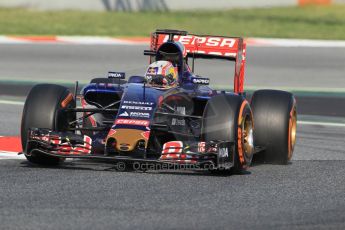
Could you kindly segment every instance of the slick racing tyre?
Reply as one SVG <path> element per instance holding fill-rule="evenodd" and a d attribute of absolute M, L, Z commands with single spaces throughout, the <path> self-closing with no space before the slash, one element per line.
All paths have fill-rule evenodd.
<path fill-rule="evenodd" d="M 76 119 L 75 113 L 66 113 L 59 110 L 62 108 L 75 108 L 75 101 L 72 95 L 66 87 L 52 84 L 39 84 L 32 88 L 26 100 L 23 111 L 21 125 L 21 139 L 23 151 L 28 151 L 25 153 L 30 154 L 30 149 L 26 149 L 27 145 L 28 131 L 31 128 L 45 128 L 50 129 L 53 131 L 64 131 L 68 128 L 69 122 Z M 56 165 L 61 162 L 60 158 L 37 154 L 32 155 L 26 155 L 26 157 L 30 162 L 43 165 Z"/>
<path fill-rule="evenodd" d="M 234 143 L 234 154 L 233 159 L 235 171 L 246 169 L 251 163 L 254 151 L 253 134 L 253 116 L 248 102 L 240 96 L 236 95 L 228 95 L 222 94 L 213 97 L 209 100 L 205 108 L 203 116 L 204 120 L 203 122 L 202 133 L 203 137 L 206 142 L 210 141 L 221 140 L 232 142 Z"/>
<path fill-rule="evenodd" d="M 254 135 L 255 145 L 263 147 L 264 151 L 258 154 L 257 158 L 259 162 L 282 164 L 286 164 L 291 160 L 296 142 L 296 132 L 297 116 L 295 99 L 291 93 L 277 90 L 259 90 L 254 92 L 251 103 L 251 107 L 253 111 L 255 126 Z"/>

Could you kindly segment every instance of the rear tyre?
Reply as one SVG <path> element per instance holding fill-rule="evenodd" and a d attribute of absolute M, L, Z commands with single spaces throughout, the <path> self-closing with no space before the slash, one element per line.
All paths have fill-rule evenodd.
<path fill-rule="evenodd" d="M 228 95 L 222 94 L 211 98 L 206 105 L 203 116 L 204 120 L 202 130 L 202 134 L 205 141 L 223 140 L 235 143 L 234 144 L 234 165 L 233 169 L 236 171 L 246 169 L 251 163 L 254 151 L 253 134 L 253 116 L 248 102 L 240 96 L 236 95 Z"/>
<path fill-rule="evenodd" d="M 23 111 L 21 125 L 21 139 L 23 151 L 26 151 L 26 154 L 30 153 L 30 149 L 27 149 L 27 140 L 28 130 L 31 128 L 46 128 L 55 131 L 63 131 L 67 130 L 70 121 L 77 119 L 75 113 L 65 113 L 60 110 L 62 108 L 75 108 L 75 101 L 72 95 L 66 87 L 52 84 L 39 84 L 32 88 L 26 100 Z M 36 154 L 34 155 L 26 155 L 26 157 L 30 162 L 43 165 L 56 165 L 62 162 L 60 158 L 44 155 Z"/>
<path fill-rule="evenodd" d="M 260 91 L 255 91 L 252 97 L 251 106 L 253 111 L 255 126 L 254 134 L 255 144 L 265 148 L 264 152 L 258 154 L 257 158 L 259 162 L 282 164 L 286 164 L 291 160 L 293 153 L 296 140 L 297 115 L 296 106 L 296 102 L 293 95 L 291 93 L 277 90 L 258 90 Z"/>

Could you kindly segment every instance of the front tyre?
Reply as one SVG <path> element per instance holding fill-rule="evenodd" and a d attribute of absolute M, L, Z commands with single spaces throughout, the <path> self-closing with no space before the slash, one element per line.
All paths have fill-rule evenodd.
<path fill-rule="evenodd" d="M 45 128 L 54 131 L 66 131 L 69 126 L 69 122 L 75 120 L 75 114 L 63 112 L 62 108 L 75 108 L 75 101 L 72 95 L 66 87 L 52 84 L 39 84 L 32 88 L 26 100 L 23 111 L 21 125 L 21 139 L 23 151 L 27 151 L 25 155 L 28 160 L 29 161 L 36 164 L 47 165 L 58 165 L 62 159 L 55 157 L 37 154 L 33 155 L 26 155 L 31 152 L 27 147 L 28 130 L 31 128 Z"/>

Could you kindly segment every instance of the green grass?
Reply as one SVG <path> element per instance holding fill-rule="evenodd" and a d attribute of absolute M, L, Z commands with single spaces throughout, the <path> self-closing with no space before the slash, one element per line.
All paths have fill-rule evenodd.
<path fill-rule="evenodd" d="M 325 7 L 315 6 L 260 9 L 239 9 L 215 12 L 211 11 L 185 12 L 142 12 L 136 13 L 114 12 L 95 12 L 63 11 L 51 12 L 31 11 L 23 9 L 0 9 L 0 34 L 23 35 L 89 35 L 112 36 L 147 36 L 157 28 L 183 29 L 194 33 L 207 34 L 229 35 L 233 36 L 254 37 L 306 38 L 315 39 L 345 39 L 345 5 L 338 5 Z"/>

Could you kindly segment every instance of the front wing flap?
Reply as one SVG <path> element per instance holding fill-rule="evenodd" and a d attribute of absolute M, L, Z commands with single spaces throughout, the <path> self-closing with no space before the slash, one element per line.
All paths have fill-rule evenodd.
<path fill-rule="evenodd" d="M 90 155 L 92 151 L 92 140 L 89 136 L 85 135 L 78 135 L 73 133 L 63 132 L 55 132 L 48 129 L 40 129 L 34 128 L 36 129 L 30 129 L 28 134 L 28 138 L 27 145 L 25 152 L 26 156 L 31 154 L 31 150 L 35 148 L 43 150 L 49 152 L 53 154 L 57 154 L 62 156 L 73 155 Z"/>
<path fill-rule="evenodd" d="M 214 168 L 223 168 L 227 169 L 231 168 L 234 164 L 234 150 L 233 152 L 234 144 L 231 142 L 221 141 L 199 142 L 190 142 L 176 141 L 172 141 L 164 144 L 160 160 L 167 162 L 173 162 L 183 164 L 200 164 L 206 162 L 212 162 Z"/>

